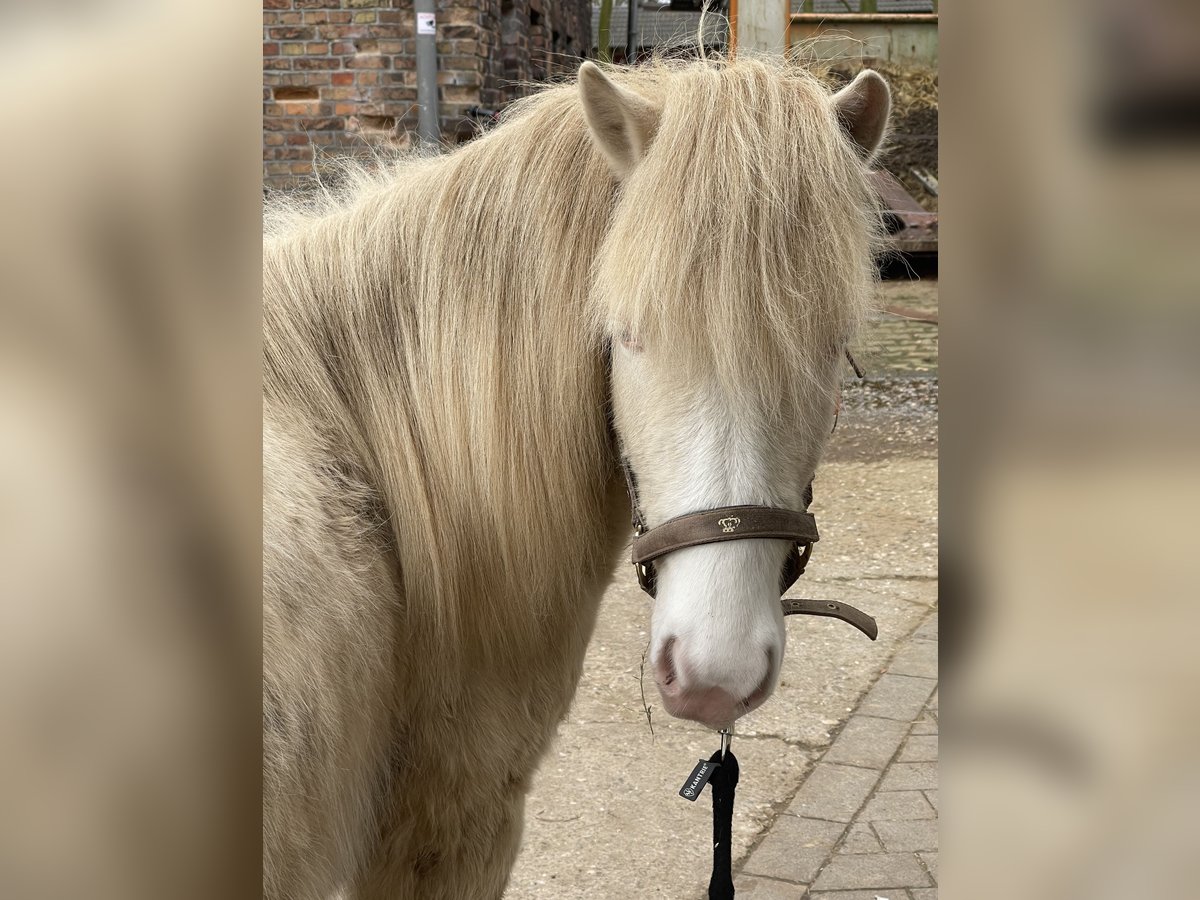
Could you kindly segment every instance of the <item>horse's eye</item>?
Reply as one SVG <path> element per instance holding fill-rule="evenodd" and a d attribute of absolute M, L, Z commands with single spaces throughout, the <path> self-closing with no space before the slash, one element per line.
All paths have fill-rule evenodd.
<path fill-rule="evenodd" d="M 644 349 L 641 340 L 632 333 L 628 328 L 621 332 L 619 339 L 621 344 L 627 349 L 633 352 L 640 352 Z"/>

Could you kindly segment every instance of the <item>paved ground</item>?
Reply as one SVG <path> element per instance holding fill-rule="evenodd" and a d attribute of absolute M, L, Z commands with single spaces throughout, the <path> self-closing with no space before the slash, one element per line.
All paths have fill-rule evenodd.
<path fill-rule="evenodd" d="M 937 614 L 932 612 L 909 639 L 903 642 L 882 676 L 869 691 L 777 819 L 769 827 L 743 864 L 736 884 L 738 895 L 765 900 L 806 896 L 814 900 L 923 900 L 936 897 L 938 846 Z"/>
<path fill-rule="evenodd" d="M 844 599 L 878 618 L 881 638 L 873 644 L 844 623 L 802 617 L 789 619 L 789 640 L 780 687 L 773 699 L 739 723 L 734 745 L 742 768 L 734 825 L 734 857 L 739 897 L 923 900 L 936 896 L 937 327 L 884 316 L 873 326 L 856 355 L 868 370 L 867 382 L 847 382 L 840 423 L 816 483 L 814 508 L 824 536 L 795 595 Z M 650 605 L 625 566 L 604 600 L 574 708 L 538 775 L 528 802 L 523 846 L 507 895 L 510 900 L 538 898 L 704 898 L 711 861 L 711 803 L 707 794 L 693 805 L 675 794 L 698 757 L 710 756 L 717 737 L 705 728 L 664 716 L 651 678 L 643 683 L 652 727 L 643 708 L 641 660 L 647 645 Z M 937 313 L 936 284 L 884 285 L 884 303 Z"/>

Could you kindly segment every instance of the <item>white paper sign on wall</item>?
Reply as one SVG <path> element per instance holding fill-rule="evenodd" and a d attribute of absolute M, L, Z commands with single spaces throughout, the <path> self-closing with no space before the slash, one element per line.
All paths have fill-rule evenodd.
<path fill-rule="evenodd" d="M 420 12 L 416 14 L 418 35 L 436 35 L 436 28 L 435 13 L 427 12 Z"/>

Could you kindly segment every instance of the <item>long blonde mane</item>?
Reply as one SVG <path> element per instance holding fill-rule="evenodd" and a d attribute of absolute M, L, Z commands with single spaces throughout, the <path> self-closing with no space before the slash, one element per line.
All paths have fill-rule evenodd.
<path fill-rule="evenodd" d="M 715 367 L 732 390 L 787 395 L 805 391 L 807 378 L 843 347 L 869 305 L 876 215 L 860 158 L 837 126 L 827 90 L 810 75 L 787 64 L 744 57 L 685 63 L 660 61 L 612 76 L 663 107 L 650 155 L 620 186 L 589 138 L 574 83 L 549 88 L 512 108 L 494 131 L 442 157 L 406 158 L 373 172 L 360 170 L 315 206 L 284 200 L 270 204 L 264 251 L 266 403 L 268 414 L 302 422 L 336 474 L 369 494 L 398 559 L 409 627 L 469 653 L 474 620 L 507 615 L 526 597 L 530 622 L 547 613 L 548 598 L 574 595 L 581 577 L 602 580 L 608 573 L 571 571 L 580 545 L 606 542 L 604 508 L 614 469 L 606 418 L 605 341 L 615 328 L 670 342 L 689 365 Z"/>

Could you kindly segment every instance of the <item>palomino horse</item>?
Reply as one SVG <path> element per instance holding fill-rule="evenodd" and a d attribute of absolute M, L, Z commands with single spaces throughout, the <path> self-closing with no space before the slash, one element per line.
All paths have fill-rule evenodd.
<path fill-rule="evenodd" d="M 360 173 L 318 209 L 273 205 L 264 250 L 264 815 L 265 895 L 283 900 L 343 895 L 364 900 L 498 898 L 516 855 L 529 779 L 572 700 L 601 597 L 629 535 L 629 509 L 617 457 L 618 441 L 637 475 L 649 525 L 694 510 L 741 503 L 799 509 L 832 423 L 842 352 L 870 302 L 878 215 L 864 172 L 887 126 L 889 89 L 869 70 L 836 94 L 786 63 L 740 58 L 611 71 L 584 63 L 577 82 L 548 89 L 521 103 L 488 135 L 443 156 L 408 159 L 383 172 Z M 778 581 L 787 541 L 755 539 L 685 549 L 659 561 L 650 658 L 668 711 L 714 725 L 726 724 L 770 695 L 785 646 Z"/>

